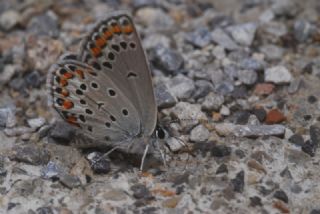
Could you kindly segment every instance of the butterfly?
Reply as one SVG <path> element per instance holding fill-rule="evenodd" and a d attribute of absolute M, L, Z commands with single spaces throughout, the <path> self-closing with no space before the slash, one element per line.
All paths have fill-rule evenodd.
<path fill-rule="evenodd" d="M 49 92 L 49 100 L 51 105 L 65 121 L 79 129 L 81 133 L 93 140 L 80 143 L 75 146 L 82 147 L 110 146 L 120 150 L 143 154 L 142 165 L 149 148 L 149 142 L 156 131 L 163 135 L 161 130 L 156 129 L 157 119 L 157 107 L 152 82 L 150 68 L 140 41 L 136 28 L 130 15 L 122 10 L 111 13 L 94 27 L 92 31 L 83 39 L 79 54 L 65 54 L 50 69 L 47 80 Z"/>

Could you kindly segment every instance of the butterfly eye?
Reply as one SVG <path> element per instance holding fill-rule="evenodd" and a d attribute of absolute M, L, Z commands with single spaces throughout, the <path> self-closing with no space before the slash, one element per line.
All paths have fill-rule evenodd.
<path fill-rule="evenodd" d="M 156 131 L 156 137 L 160 139 L 164 139 L 166 135 L 165 132 L 162 128 L 158 127 Z"/>

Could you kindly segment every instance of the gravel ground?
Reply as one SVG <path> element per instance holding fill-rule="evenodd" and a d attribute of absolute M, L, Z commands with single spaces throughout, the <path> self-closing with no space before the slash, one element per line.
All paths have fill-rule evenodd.
<path fill-rule="evenodd" d="M 320 56 L 319 0 L 205 0 L 201 1 L 177 0 L 67 0 L 0 1 L 0 193 L 0 213 L 49 213 L 264 213 L 287 213 L 320 214 L 320 153 L 318 148 L 320 143 Z M 71 145 L 78 131 L 56 119 L 47 105 L 45 83 L 48 70 L 61 54 L 67 51 L 78 51 L 81 39 L 106 13 L 120 9 L 126 9 L 132 13 L 152 67 L 154 87 L 159 111 L 159 122 L 172 121 L 166 128 L 170 134 L 166 140 L 171 151 L 167 156 L 168 167 L 164 166 L 157 155 L 150 155 L 147 159 L 144 172 L 139 172 L 140 156 L 115 151 L 107 157 L 101 156 L 111 148 L 79 150 Z"/>

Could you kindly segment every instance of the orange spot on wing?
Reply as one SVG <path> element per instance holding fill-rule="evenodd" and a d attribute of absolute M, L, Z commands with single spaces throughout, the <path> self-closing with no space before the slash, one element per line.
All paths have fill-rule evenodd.
<path fill-rule="evenodd" d="M 123 27 L 123 32 L 127 34 L 134 32 L 133 31 L 133 27 L 130 25 Z"/>
<path fill-rule="evenodd" d="M 60 86 L 62 86 L 62 87 L 67 85 L 68 83 L 66 79 L 61 79 L 60 82 Z"/>
<path fill-rule="evenodd" d="M 91 48 L 91 50 L 92 54 L 96 57 L 101 54 L 101 49 L 98 47 L 95 47 Z"/>
<path fill-rule="evenodd" d="M 75 71 L 81 79 L 84 79 L 84 74 L 82 70 L 77 70 Z"/>
<path fill-rule="evenodd" d="M 73 102 L 66 100 L 64 100 L 63 104 L 63 108 L 67 109 L 71 109 L 74 105 Z"/>
<path fill-rule="evenodd" d="M 115 27 L 114 25 L 112 29 L 114 33 L 121 33 L 121 29 L 118 25 L 115 25 Z"/>
<path fill-rule="evenodd" d="M 113 33 L 111 31 L 107 30 L 104 32 L 104 36 L 106 40 L 108 40 L 112 37 Z"/>
<path fill-rule="evenodd" d="M 95 41 L 96 42 L 96 46 L 100 47 L 104 47 L 102 46 L 106 45 L 106 40 L 100 37 L 100 38 Z"/>
<path fill-rule="evenodd" d="M 62 90 L 61 94 L 65 97 L 69 96 L 69 92 L 65 89 L 62 89 Z"/>
<path fill-rule="evenodd" d="M 63 77 L 66 79 L 69 79 L 73 77 L 73 74 L 68 72 L 64 74 L 63 73 Z"/>
<path fill-rule="evenodd" d="M 67 122 L 71 124 L 79 127 L 79 124 L 77 122 L 77 118 L 74 116 L 69 116 L 66 118 Z"/>

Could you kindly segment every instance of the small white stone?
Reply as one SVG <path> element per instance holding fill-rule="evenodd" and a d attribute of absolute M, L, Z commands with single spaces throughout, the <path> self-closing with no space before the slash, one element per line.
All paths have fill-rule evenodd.
<path fill-rule="evenodd" d="M 197 126 L 193 129 L 192 130 L 190 134 L 190 140 L 194 142 L 204 142 L 209 139 L 210 133 L 207 128 L 200 124 L 200 125 Z"/>
<path fill-rule="evenodd" d="M 283 66 L 275 66 L 270 68 L 269 68 L 265 70 L 265 82 L 272 82 L 276 84 L 279 84 L 290 83 L 292 79 L 292 75 L 291 74 L 287 68 Z"/>
<path fill-rule="evenodd" d="M 37 118 L 29 119 L 27 122 L 30 127 L 33 128 L 37 129 L 38 128 L 44 125 L 46 121 L 45 118 L 41 117 L 39 117 Z"/>
<path fill-rule="evenodd" d="M 220 114 L 224 116 L 229 116 L 230 114 L 230 109 L 224 105 L 223 105 L 220 110 Z"/>

